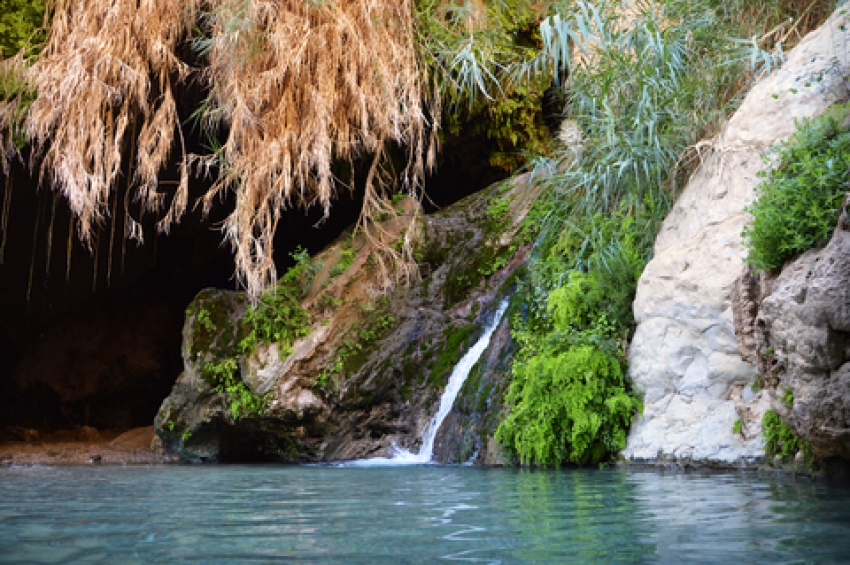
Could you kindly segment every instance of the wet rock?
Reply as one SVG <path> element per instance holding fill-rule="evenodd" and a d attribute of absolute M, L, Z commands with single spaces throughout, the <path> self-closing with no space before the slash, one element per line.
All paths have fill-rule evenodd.
<path fill-rule="evenodd" d="M 491 466 L 504 464 L 502 450 L 494 436 L 495 430 L 502 418 L 504 409 L 503 400 L 511 379 L 511 362 L 517 347 L 511 336 L 509 315 L 505 315 L 491 338 L 490 345 L 470 372 L 452 409 L 435 438 L 434 460 L 445 463 L 472 463 Z"/>
<path fill-rule="evenodd" d="M 512 185 L 493 186 L 435 214 L 423 217 L 414 200 L 399 202 L 400 215 L 385 221 L 384 230 L 411 237 L 423 280 L 382 292 L 383 279 L 373 244 L 361 234 L 348 233 L 312 260 L 311 279 L 305 284 L 301 306 L 309 315 L 309 333 L 290 344 L 259 344 L 248 354 L 238 353 L 239 323 L 248 302 L 242 294 L 208 289 L 200 293 L 188 310 L 183 332 L 184 370 L 156 417 L 155 427 L 165 449 L 193 462 L 239 460 L 326 461 L 390 455 L 396 448 L 415 449 L 438 406 L 439 398 L 454 365 L 478 336 L 505 293 L 512 287 L 512 274 L 524 264 L 530 246 L 516 246 L 517 234 L 540 189 L 521 178 Z M 216 390 L 204 375 L 205 364 L 222 362 L 227 351 L 237 359 L 239 379 L 252 394 L 267 398 L 264 413 L 233 413 L 231 395 Z M 451 460 L 468 459 L 477 451 L 484 455 L 498 405 L 489 410 L 477 410 L 471 417 L 488 421 L 440 455 Z M 487 212 L 497 202 L 504 215 L 495 219 Z M 197 318 L 201 310 L 208 311 L 203 322 Z M 505 325 L 503 341 L 511 338 Z"/>

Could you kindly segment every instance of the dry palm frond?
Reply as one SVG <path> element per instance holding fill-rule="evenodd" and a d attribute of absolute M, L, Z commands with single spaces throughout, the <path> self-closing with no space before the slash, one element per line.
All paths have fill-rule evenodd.
<path fill-rule="evenodd" d="M 379 225 L 370 219 L 380 211 L 393 211 L 386 203 L 381 171 L 388 162 L 384 152 L 385 143 L 394 142 L 408 148 L 408 162 L 400 177 L 410 194 L 418 191 L 424 172 L 433 160 L 434 127 L 429 132 L 426 99 L 436 104 L 424 82 L 414 42 L 413 0 L 218 0 L 211 3 L 208 22 L 210 31 L 208 79 L 213 93 L 205 117 L 209 128 L 221 123 L 227 127 L 227 138 L 208 165 L 218 165 L 222 174 L 205 199 L 205 209 L 223 191 L 234 190 L 237 206 L 224 225 L 225 236 L 234 247 L 237 276 L 252 295 L 271 285 L 276 277 L 272 254 L 272 238 L 282 209 L 291 205 L 321 205 L 327 213 L 338 183 L 330 167 L 335 159 L 351 161 L 366 156 L 373 158 L 360 225 L 376 242 L 383 242 Z M 409 257 L 409 245 L 399 252 L 387 241 L 381 247 L 404 274 L 405 257 Z M 437 117 L 440 111 L 433 107 L 429 115 Z"/>
<path fill-rule="evenodd" d="M 53 21 L 48 43 L 29 74 L 37 95 L 31 106 L 27 126 L 37 154 L 43 156 L 42 175 L 49 174 L 54 187 L 65 195 L 72 211 L 77 217 L 78 233 L 83 240 L 90 243 L 95 229 L 108 213 L 108 204 L 122 170 L 122 156 L 134 124 L 139 130 L 134 178 L 142 204 L 149 210 L 162 210 L 165 196 L 157 191 L 157 176 L 170 155 L 175 130 L 180 131 L 171 85 L 172 76 L 185 77 L 188 70 L 175 56 L 175 47 L 193 21 L 196 8 L 195 1 L 175 2 L 171 0 L 55 0 Z M 176 219 L 185 207 L 187 184 L 184 163 L 183 178 L 165 220 Z M 140 233 L 130 225 L 127 233 Z"/>

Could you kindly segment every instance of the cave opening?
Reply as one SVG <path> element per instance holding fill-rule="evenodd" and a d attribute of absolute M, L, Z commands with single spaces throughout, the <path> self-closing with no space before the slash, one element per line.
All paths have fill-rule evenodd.
<path fill-rule="evenodd" d="M 139 206 L 119 190 L 91 252 L 76 238 L 65 197 L 43 187 L 38 189 L 38 171 L 30 173 L 22 161 L 14 164 L 8 177 L 0 176 L 0 203 L 8 204 L 7 223 L 1 227 L 0 302 L 0 429 L 28 428 L 46 432 L 92 426 L 98 429 L 118 431 L 151 424 L 155 415 L 182 370 L 181 343 L 184 311 L 194 296 L 206 287 L 235 289 L 233 256 L 217 227 L 232 207 L 232 202 L 218 202 L 205 220 L 198 209 L 188 212 L 168 235 L 157 235 L 152 217 L 139 217 Z M 507 172 L 488 163 L 493 144 L 484 136 L 462 137 L 445 133 L 436 171 L 426 179 L 425 212 L 445 207 L 506 177 Z M 357 220 L 362 198 L 346 190 L 339 193 L 328 218 L 323 219 L 322 209 L 290 209 L 283 215 L 275 236 L 275 262 L 280 273 L 291 265 L 290 254 L 300 246 L 315 255 Z M 145 227 L 145 242 L 142 246 L 123 237 L 124 208 Z M 190 186 L 190 202 L 207 191 L 211 181 L 194 177 Z M 188 151 L 200 153 L 206 150 L 199 134 L 187 128 Z M 164 188 L 177 177 L 177 157 L 161 176 Z M 188 115 L 193 100 L 185 100 L 180 114 Z"/>

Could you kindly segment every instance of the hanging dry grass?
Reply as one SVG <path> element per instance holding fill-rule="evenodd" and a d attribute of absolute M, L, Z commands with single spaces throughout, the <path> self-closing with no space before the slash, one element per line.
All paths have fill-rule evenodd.
<path fill-rule="evenodd" d="M 26 81 L 27 92 L 36 92 L 25 124 L 42 177 L 67 198 L 80 238 L 91 246 L 97 230 L 115 209 L 119 179 L 130 171 L 128 193 L 159 218 L 158 229 L 166 233 L 188 208 L 188 166 L 171 81 L 185 79 L 191 70 L 175 56 L 175 48 L 199 18 L 210 39 L 198 41 L 209 61 L 203 72 L 212 92 L 201 114 L 206 127 L 227 132 L 223 144 L 210 156 L 190 157 L 207 170 L 217 168 L 216 182 L 202 200 L 206 212 L 216 197 L 232 190 L 237 205 L 222 227 L 226 238 L 234 247 L 237 278 L 253 297 L 276 282 L 271 242 L 282 211 L 290 206 L 322 206 L 327 214 L 338 189 L 347 185 L 332 173 L 332 162 L 371 159 L 359 226 L 380 250 L 378 263 L 387 285 L 417 273 L 410 248 L 413 229 L 391 234 L 377 220 L 397 214 L 387 199 L 387 187 L 398 180 L 408 193 L 418 195 L 425 172 L 435 158 L 439 97 L 429 89 L 418 58 L 412 0 L 192 0 L 185 3 L 168 0 L 55 0 L 49 8 L 54 17 L 46 47 L 27 70 L 22 61 L 4 61 L 7 76 Z M 0 98 L 0 141 L 4 155 L 13 153 L 13 117 L 22 115 L 20 98 Z M 176 144 L 182 149 L 179 186 L 171 199 L 158 189 L 158 177 Z M 402 171 L 391 171 L 386 149 L 391 143 L 407 148 L 407 161 Z M 130 216 L 125 202 L 125 236 L 143 241 L 142 226 Z"/>
<path fill-rule="evenodd" d="M 24 121 L 26 116 L 27 100 L 27 90 L 26 86 L 28 69 L 27 60 L 22 52 L 13 57 L 0 61 L 0 172 L 8 177 L 10 170 L 10 161 L 18 154 L 18 145 L 25 137 Z"/>
<path fill-rule="evenodd" d="M 165 201 L 164 195 L 157 191 L 157 176 L 171 154 L 175 132 L 180 132 L 171 81 L 173 76 L 185 77 L 189 69 L 175 57 L 175 47 L 193 22 L 197 7 L 195 0 L 180 2 L 168 0 L 56 0 L 52 7 L 53 21 L 48 43 L 28 74 L 30 83 L 37 95 L 31 106 L 27 126 L 37 156 L 41 157 L 42 181 L 46 175 L 55 189 L 63 193 L 77 219 L 78 232 L 82 240 L 90 244 L 95 230 L 108 214 L 108 204 L 122 170 L 122 160 L 131 132 L 138 131 L 134 178 L 137 195 L 147 210 L 162 211 Z M 163 230 L 185 210 L 187 197 L 188 181 L 184 154 L 181 180 L 176 194 L 160 226 Z M 127 236 L 142 239 L 141 227 L 128 216 Z"/>
<path fill-rule="evenodd" d="M 223 123 L 229 133 L 222 147 L 208 164 L 220 167 L 219 179 L 204 201 L 207 210 L 215 196 L 231 189 L 236 194 L 236 208 L 224 224 L 225 235 L 234 247 L 237 276 L 253 296 L 277 280 L 272 255 L 272 238 L 282 210 L 291 205 L 321 205 L 327 213 L 340 180 L 334 177 L 330 164 L 337 159 L 352 161 L 368 155 L 373 161 L 365 186 L 365 201 L 359 225 L 383 252 L 379 262 L 388 282 L 412 273 L 409 241 L 394 246 L 374 217 L 394 211 L 385 198 L 385 145 L 391 141 L 408 148 L 408 161 L 399 177 L 410 193 L 417 194 L 426 167 L 433 163 L 435 124 L 428 124 L 425 100 L 437 105 L 437 98 L 427 93 L 414 42 L 413 0 L 221 0 L 212 2 L 208 21 L 211 33 L 207 74 L 212 93 L 206 117 L 208 127 Z M 439 116 L 439 108 L 431 108 L 430 116 Z"/>

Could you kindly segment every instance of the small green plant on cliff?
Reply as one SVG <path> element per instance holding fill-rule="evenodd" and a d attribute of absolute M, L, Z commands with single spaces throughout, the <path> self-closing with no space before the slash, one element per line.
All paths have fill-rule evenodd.
<path fill-rule="evenodd" d="M 794 395 L 792 389 L 786 387 L 783 391 L 783 394 L 781 398 L 782 402 L 786 404 L 789 407 L 793 407 L 794 399 Z"/>
<path fill-rule="evenodd" d="M 213 388 L 217 392 L 225 395 L 227 403 L 227 409 L 233 419 L 238 419 L 245 415 L 252 414 L 262 415 L 266 412 L 267 401 L 266 397 L 255 395 L 240 378 L 238 361 L 234 358 L 227 358 L 218 361 L 206 363 L 203 367 L 202 372 L 204 378 Z"/>
<path fill-rule="evenodd" d="M 227 301 L 213 298 L 210 294 L 200 295 L 186 311 L 187 316 L 195 315 L 192 351 L 195 359 L 213 359 L 204 362 L 201 368 L 202 376 L 215 391 L 225 395 L 228 411 L 235 420 L 251 414 L 261 415 L 265 413 L 268 398 L 256 395 L 244 384 L 240 374 L 239 357 L 252 354 L 257 345 L 264 343 L 277 343 L 280 356 L 288 355 L 295 340 L 308 334 L 310 321 L 308 312 L 301 307 L 300 302 L 318 268 L 311 261 L 307 252 L 299 248 L 291 255 L 295 263 L 280 280 L 275 288 L 260 296 L 256 304 L 247 308 L 239 321 L 234 326 Z"/>
<path fill-rule="evenodd" d="M 743 423 L 741 418 L 738 418 L 734 423 L 732 429 L 732 434 L 735 435 L 741 435 L 743 430 Z"/>
<path fill-rule="evenodd" d="M 259 343 L 277 343 L 281 354 L 289 354 L 292 343 L 298 338 L 308 335 L 310 319 L 308 312 L 301 307 L 300 301 L 309 285 L 305 280 L 311 280 L 315 272 L 305 251 L 299 249 L 291 255 L 297 263 L 285 273 L 274 289 L 261 295 L 256 305 L 248 307 L 241 321 L 244 336 L 240 342 L 239 346 L 243 353 L 248 353 Z"/>
<path fill-rule="evenodd" d="M 756 189 L 757 199 L 748 209 L 753 218 L 742 234 L 749 253 L 746 261 L 755 268 L 769 270 L 777 268 L 790 258 L 826 240 L 834 230 L 840 205 L 847 191 L 847 184 L 850 177 L 850 133 L 842 123 L 848 112 L 848 106 L 841 106 L 816 119 L 798 121 L 796 134 L 789 140 L 779 144 L 767 159 L 769 169 L 759 174 L 766 180 Z"/>
<path fill-rule="evenodd" d="M 770 409 L 765 412 L 762 421 L 762 431 L 765 441 L 765 451 L 769 456 L 778 457 L 785 463 L 789 462 L 802 450 L 805 463 L 811 468 L 814 459 L 810 443 L 796 434 L 779 416 L 774 410 Z"/>
<path fill-rule="evenodd" d="M 320 380 L 324 374 L 324 383 L 331 374 L 354 374 L 370 356 L 379 342 L 396 324 L 396 318 L 389 314 L 380 314 L 379 311 L 385 311 L 389 305 L 387 301 L 381 300 L 374 309 L 365 310 L 367 317 L 366 321 L 351 328 L 347 333 L 347 337 L 338 348 L 336 357 L 332 365 L 320 372 Z"/>
<path fill-rule="evenodd" d="M 353 263 L 357 254 L 351 249 L 342 249 L 339 254 L 338 262 L 333 266 L 330 272 L 330 277 L 335 277 L 340 275 L 347 271 Z"/>

